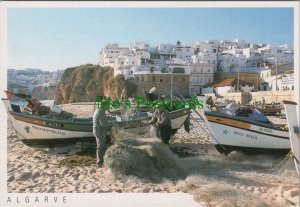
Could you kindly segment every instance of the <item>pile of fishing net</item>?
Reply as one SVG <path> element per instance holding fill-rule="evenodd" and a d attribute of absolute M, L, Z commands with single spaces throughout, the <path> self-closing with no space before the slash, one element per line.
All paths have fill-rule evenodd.
<path fill-rule="evenodd" d="M 178 157 L 170 150 L 168 145 L 162 143 L 160 139 L 155 136 L 154 128 L 152 126 L 149 131 L 149 132 L 140 136 L 132 135 L 121 130 L 115 129 L 115 133 L 119 133 L 113 136 L 126 136 L 124 137 L 119 137 L 117 142 L 116 142 L 107 150 L 104 158 L 105 162 L 105 167 L 107 167 L 115 177 L 121 178 L 125 176 L 134 176 L 154 182 L 160 182 L 164 179 L 169 179 L 171 180 L 181 178 L 185 175 L 184 171 L 180 165 Z"/>

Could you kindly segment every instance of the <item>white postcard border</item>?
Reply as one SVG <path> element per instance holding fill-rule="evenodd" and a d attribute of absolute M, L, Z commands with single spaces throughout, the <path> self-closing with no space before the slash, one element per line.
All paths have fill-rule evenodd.
<path fill-rule="evenodd" d="M 1 121 L 0 128 L 2 136 L 0 142 L 0 206 L 89 206 L 141 206 L 161 206 L 165 207 L 170 206 L 174 207 L 179 206 L 200 206 L 192 199 L 192 195 L 181 193 L 169 193 L 165 194 L 159 193 L 147 193 L 143 194 L 137 193 L 109 193 L 105 194 L 95 193 L 63 193 L 55 194 L 49 193 L 45 194 L 35 193 L 29 193 L 21 194 L 15 193 L 7 194 L 7 116 L 3 104 L 0 104 L 0 117 Z M 294 8 L 294 50 L 295 58 L 294 62 L 295 74 L 295 101 L 299 102 L 299 79 L 299 2 L 278 1 L 276 2 L 238 2 L 234 1 L 230 2 L 188 2 L 169 2 L 158 2 L 154 1 L 148 2 L 111 2 L 107 1 L 103 2 L 37 2 L 32 1 L 30 2 L 0 2 L 0 26 L 1 30 L 0 35 L 0 89 L 1 98 L 5 97 L 4 91 L 7 86 L 7 13 L 9 8 L 99 8 L 176 8 L 180 7 L 185 8 L 246 8 L 254 7 L 261 8 L 285 8 L 289 7 Z M 53 202 L 44 203 L 45 195 L 49 197 L 49 202 L 52 197 L 58 196 L 57 203 Z M 11 203 L 7 203 L 8 196 L 15 200 Z M 41 202 L 37 203 L 31 202 L 37 197 Z M 26 203 L 26 196 L 32 201 Z M 20 203 L 16 203 L 16 199 L 19 199 Z M 66 204 L 63 200 L 66 195 Z M 299 116 L 299 105 L 298 103 L 298 118 Z"/>

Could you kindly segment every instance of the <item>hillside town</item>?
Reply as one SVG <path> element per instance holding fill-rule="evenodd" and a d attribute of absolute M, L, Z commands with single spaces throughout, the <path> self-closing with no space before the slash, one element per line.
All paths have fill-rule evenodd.
<path fill-rule="evenodd" d="M 268 44 L 257 44 L 249 43 L 244 40 L 237 39 L 232 41 L 224 40 L 220 41 L 216 40 L 210 40 L 203 42 L 197 42 L 191 45 L 184 45 L 178 40 L 176 45 L 170 44 L 159 44 L 156 46 L 151 46 L 144 42 L 136 42 L 130 43 L 128 47 L 122 47 L 117 44 L 108 44 L 100 51 L 99 64 L 104 67 L 110 67 L 114 68 L 114 76 L 123 75 L 127 81 L 133 79 L 137 83 L 140 95 L 154 86 L 158 87 L 164 94 L 164 90 L 168 90 L 172 81 L 174 86 L 185 96 L 199 94 L 203 94 L 215 92 L 225 93 L 232 92 L 250 92 L 259 91 L 294 90 L 294 80 L 293 65 L 294 53 L 292 48 L 287 45 L 275 46 Z M 172 80 L 170 74 L 173 73 Z M 231 78 L 231 80 L 223 81 Z"/>
<path fill-rule="evenodd" d="M 159 88 L 161 94 L 169 93 L 171 81 L 174 88 L 184 96 L 188 96 L 211 93 L 220 94 L 238 92 L 273 91 L 294 90 L 294 54 L 293 49 L 287 45 L 275 46 L 268 44 L 257 44 L 249 43 L 244 40 L 237 39 L 232 41 L 224 40 L 210 40 L 203 42 L 197 42 L 191 45 L 184 45 L 179 41 L 175 44 L 159 44 L 155 46 L 151 46 L 145 42 L 132 42 L 127 47 L 123 47 L 117 44 L 108 44 L 101 49 L 98 64 L 103 67 L 111 67 L 114 71 L 114 77 L 119 75 L 124 76 L 125 80 L 132 81 L 137 85 L 137 95 L 143 95 L 145 91 L 149 91 L 153 87 Z M 17 92 L 33 93 L 34 88 L 40 87 L 44 88 L 58 85 L 65 70 L 59 70 L 52 72 L 29 68 L 23 70 L 8 69 L 8 89 Z"/>
<path fill-rule="evenodd" d="M 61 78 L 64 71 L 65 70 L 58 70 L 53 72 L 45 71 L 44 71 L 40 69 L 27 68 L 25 69 L 20 70 L 14 69 L 8 69 L 7 74 L 8 86 L 8 90 L 15 92 L 32 93 L 35 88 L 40 86 L 43 87 L 56 86 L 59 82 Z"/>

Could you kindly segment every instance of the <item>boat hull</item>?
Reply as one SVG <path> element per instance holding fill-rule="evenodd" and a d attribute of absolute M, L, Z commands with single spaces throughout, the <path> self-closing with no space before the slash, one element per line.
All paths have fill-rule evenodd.
<path fill-rule="evenodd" d="M 171 128 L 174 130 L 176 130 L 182 127 L 185 121 L 190 113 L 190 109 L 181 109 L 183 110 L 178 110 L 170 112 L 171 124 Z"/>
<path fill-rule="evenodd" d="M 297 116 L 297 102 L 283 101 L 285 107 L 287 119 L 289 127 L 289 135 L 291 148 L 293 153 L 293 157 L 295 165 L 298 174 L 299 176 L 300 165 L 299 160 L 300 162 L 300 140 L 299 131 L 295 130 L 298 127 L 299 130 L 299 123 Z"/>
<path fill-rule="evenodd" d="M 78 119 L 75 121 L 65 121 L 52 119 L 48 119 L 36 116 L 29 115 L 17 112 L 11 111 L 8 106 L 8 115 L 13 127 L 15 130 L 20 140 L 25 144 L 32 147 L 52 147 L 70 145 L 79 142 L 90 142 L 95 143 L 95 139 L 93 135 L 92 128 L 93 126 L 92 121 L 81 119 L 83 120 Z M 141 120 L 148 120 L 152 117 L 144 117 L 143 119 L 124 122 L 115 122 L 116 126 L 121 128 L 129 133 L 134 133 L 138 135 L 143 134 L 149 131 L 151 126 L 140 126 Z M 189 113 L 189 109 L 182 110 L 172 111 L 170 116 L 171 116 L 172 129 L 175 130 L 179 129 L 184 123 Z M 109 130 L 108 135 L 112 134 Z"/>
<path fill-rule="evenodd" d="M 210 112 L 205 112 L 206 120 L 208 128 L 214 144 L 219 152 L 223 154 L 227 154 L 235 150 L 244 152 L 248 154 L 282 154 L 286 153 L 290 151 L 290 147 L 288 135 L 288 131 L 277 129 L 274 127 L 269 127 L 265 124 L 261 124 L 233 118 L 229 116 L 223 115 L 219 115 L 218 113 Z"/>
<path fill-rule="evenodd" d="M 76 123 L 72 125 L 73 130 L 69 130 L 59 129 L 59 127 L 65 127 L 65 125 L 58 121 L 54 122 L 49 122 L 17 115 L 9 114 L 9 116 L 12 126 L 15 130 L 19 139 L 25 144 L 30 146 L 43 147 L 62 146 L 75 143 L 80 141 L 83 142 L 91 142 L 91 141 L 95 142 L 95 139 L 91 130 L 90 126 L 83 126 L 80 124 L 76 124 Z M 76 127 L 81 130 L 86 129 L 86 131 L 75 131 Z M 54 129 L 54 123 L 56 127 Z M 50 124 L 53 127 L 49 127 Z"/>

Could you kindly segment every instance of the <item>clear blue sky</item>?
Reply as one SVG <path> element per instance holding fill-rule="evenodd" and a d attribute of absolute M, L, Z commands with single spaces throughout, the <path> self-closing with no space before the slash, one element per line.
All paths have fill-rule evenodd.
<path fill-rule="evenodd" d="M 182 8 L 162 9 L 105 9 L 101 8 L 89 9 L 85 8 L 75 9 L 55 9 L 9 8 L 8 13 L 8 68 L 23 69 L 28 67 L 49 70 L 56 70 L 87 63 L 97 64 L 100 49 L 108 43 L 118 43 L 125 47 L 134 40 L 145 41 L 153 46 L 159 43 L 175 43 L 178 39 L 184 44 L 188 44 L 209 39 L 230 40 L 237 38 L 243 39 L 251 43 L 268 43 L 276 45 L 287 43 L 292 46 L 294 42 L 293 8 L 240 8 L 232 9 L 204 8 L 186 9 Z"/>

